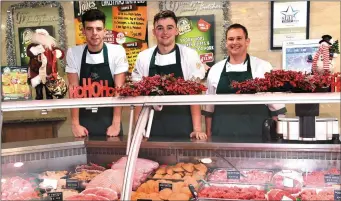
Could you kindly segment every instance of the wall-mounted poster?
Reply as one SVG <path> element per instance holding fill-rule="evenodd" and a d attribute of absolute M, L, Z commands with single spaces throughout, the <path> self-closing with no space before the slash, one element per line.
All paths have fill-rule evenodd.
<path fill-rule="evenodd" d="M 54 27 L 52 26 L 37 26 L 33 27 L 22 27 L 18 28 L 19 40 L 19 44 L 20 56 L 21 66 L 28 66 L 30 58 L 28 57 L 26 53 L 27 47 L 31 42 L 31 37 L 33 33 L 34 33 L 36 29 L 44 29 L 51 35 L 49 36 L 55 37 L 54 32 Z"/>
<path fill-rule="evenodd" d="M 214 39 L 215 33 L 214 15 L 205 15 L 201 16 L 184 16 L 178 17 L 178 21 L 177 26 L 179 30 L 179 34 L 176 39 L 176 43 L 183 44 L 197 51 L 199 55 L 202 62 L 209 66 L 213 66 L 215 61 L 215 43 Z"/>
<path fill-rule="evenodd" d="M 86 43 L 85 39 L 82 33 L 82 25 L 81 16 L 86 10 L 93 9 L 98 9 L 104 12 L 106 16 L 106 20 L 105 27 L 107 30 L 104 41 L 108 43 L 119 44 L 125 48 L 129 65 L 129 72 L 131 72 L 134 67 L 138 53 L 148 48 L 148 44 L 147 39 L 148 39 L 147 22 L 147 1 L 74 1 L 75 24 L 76 40 L 76 44 L 78 45 Z"/>
<path fill-rule="evenodd" d="M 302 40 L 309 39 L 309 19 L 310 5 L 309 1 L 271 1 L 271 42 L 270 40 L 272 50 L 277 49 L 281 49 L 284 41 L 289 41 Z"/>
<path fill-rule="evenodd" d="M 284 70 L 288 70 L 305 72 L 310 73 L 312 70 L 312 66 L 313 58 L 319 47 L 319 39 L 313 39 L 309 40 L 289 41 L 283 43 L 282 56 L 283 54 L 283 62 L 282 67 Z"/>
<path fill-rule="evenodd" d="M 26 66 L 3 66 L 1 68 L 2 84 L 1 82 L 2 88 L 2 100 L 6 101 L 13 100 L 26 100 L 31 99 L 31 95 L 30 88 L 27 82 L 28 74 L 28 67 Z"/>

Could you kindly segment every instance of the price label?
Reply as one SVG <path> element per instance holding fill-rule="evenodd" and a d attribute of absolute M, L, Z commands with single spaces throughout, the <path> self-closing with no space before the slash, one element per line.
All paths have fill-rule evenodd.
<path fill-rule="evenodd" d="M 283 186 L 286 187 L 290 187 L 290 188 L 294 187 L 294 180 L 290 178 L 284 178 L 283 182 Z"/>
<path fill-rule="evenodd" d="M 340 184 L 340 175 L 326 174 L 325 176 L 324 174 L 325 183 L 338 184 Z"/>
<path fill-rule="evenodd" d="M 240 180 L 240 172 L 238 171 L 227 171 L 227 179 Z"/>
<path fill-rule="evenodd" d="M 341 190 L 334 190 L 334 200 L 339 201 L 341 201 Z"/>
<path fill-rule="evenodd" d="M 159 191 L 160 191 L 164 189 L 168 188 L 172 190 L 172 183 L 159 183 Z"/>
<path fill-rule="evenodd" d="M 79 187 L 79 181 L 74 179 L 67 179 L 66 182 L 66 188 L 69 189 L 78 189 Z"/>
<path fill-rule="evenodd" d="M 46 194 L 51 198 L 52 201 L 63 201 L 63 193 L 61 192 L 50 192 Z"/>

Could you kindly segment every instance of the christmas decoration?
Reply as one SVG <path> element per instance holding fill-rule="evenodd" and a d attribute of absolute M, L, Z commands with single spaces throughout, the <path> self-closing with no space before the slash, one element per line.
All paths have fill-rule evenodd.
<path fill-rule="evenodd" d="M 7 56 L 6 54 L 8 66 L 17 66 L 16 60 L 15 47 L 14 27 L 15 16 L 14 13 L 21 9 L 32 8 L 37 8 L 50 7 L 58 9 L 58 32 L 59 38 L 58 43 L 61 48 L 65 50 L 67 47 L 67 42 L 65 20 L 64 9 L 60 2 L 56 1 L 22 1 L 24 2 L 17 3 L 10 6 L 7 11 L 6 28 L 6 50 Z M 64 68 L 66 64 L 64 60 L 61 60 L 61 67 Z"/>
<path fill-rule="evenodd" d="M 56 47 L 56 43 L 54 38 L 50 36 L 46 30 L 42 29 L 37 29 L 31 38 L 31 44 L 28 45 L 27 50 L 27 54 L 30 58 L 29 65 L 29 71 L 28 75 L 29 79 L 29 83 L 36 89 L 36 100 L 43 100 L 43 88 L 45 88 L 46 99 L 52 99 L 54 96 L 58 98 L 62 98 L 66 95 L 67 87 L 65 81 L 58 75 L 57 70 L 57 59 L 63 59 L 65 53 L 60 49 Z"/>
<path fill-rule="evenodd" d="M 133 82 L 130 80 L 127 81 L 125 85 L 120 88 L 117 88 L 117 92 L 122 96 L 145 96 L 168 95 L 189 95 L 202 94 L 207 88 L 202 84 L 198 81 L 189 80 L 185 80 L 182 78 L 175 78 L 173 74 L 168 75 L 162 75 L 164 76 L 157 75 L 150 77 L 143 77 L 141 81 L 137 82 Z"/>
<path fill-rule="evenodd" d="M 333 43 L 332 37 L 329 35 L 324 35 L 323 34 L 322 39 L 319 43 L 320 43 L 320 46 L 313 58 L 312 68 L 312 72 L 315 73 L 323 71 L 326 71 L 333 72 L 334 64 L 333 60 L 337 57 L 337 54 L 339 54 L 338 41 L 334 41 L 337 43 Z"/>
<path fill-rule="evenodd" d="M 234 82 L 231 84 L 238 94 L 247 93 L 270 92 L 294 92 L 298 93 L 311 92 L 317 92 L 338 91 L 340 87 L 340 73 L 333 73 L 327 72 L 311 74 L 301 72 L 293 71 L 275 70 L 265 74 L 264 78 L 258 78 L 247 80 L 243 82 Z"/>

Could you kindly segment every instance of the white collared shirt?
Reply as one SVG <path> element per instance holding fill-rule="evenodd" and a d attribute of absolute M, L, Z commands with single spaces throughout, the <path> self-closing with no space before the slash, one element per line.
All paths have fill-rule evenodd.
<path fill-rule="evenodd" d="M 128 71 L 129 65 L 126 56 L 126 52 L 124 48 L 120 45 L 105 43 L 108 51 L 108 61 L 110 69 L 112 75 L 123 73 Z M 80 74 L 82 58 L 83 52 L 85 48 L 86 44 L 82 44 L 84 45 L 80 45 L 72 47 L 67 50 L 66 58 L 67 64 L 65 69 L 67 73 L 78 73 L 78 77 L 80 77 Z M 104 62 L 103 49 L 100 53 L 96 54 L 91 54 L 87 50 L 86 57 L 86 63 L 91 64 L 95 64 L 102 63 Z"/>
<path fill-rule="evenodd" d="M 196 79 L 198 78 L 202 80 L 205 76 L 205 68 L 200 59 L 199 55 L 195 50 L 181 44 L 177 44 L 180 50 L 181 64 L 183 74 L 185 80 Z M 156 46 L 145 50 L 139 53 L 135 65 L 135 67 L 132 73 L 132 81 L 140 81 L 144 77 L 149 76 L 149 70 L 151 58 Z M 176 64 L 176 51 L 171 52 L 171 53 L 164 55 L 157 53 L 155 57 L 155 65 L 163 66 L 167 65 Z"/>
<path fill-rule="evenodd" d="M 213 66 L 211 68 L 208 75 L 207 80 L 207 88 L 206 94 L 211 94 L 209 95 L 215 94 L 219 83 L 220 77 L 226 62 L 226 59 L 217 63 Z M 270 63 L 256 57 L 250 56 L 250 61 L 252 77 L 255 78 L 264 78 L 264 74 L 271 71 L 272 67 Z M 227 61 L 226 70 L 228 72 L 243 72 L 247 71 L 247 62 L 240 64 L 231 64 Z M 272 112 L 285 108 L 285 104 L 269 104 L 268 107 Z M 215 112 L 214 111 L 214 105 L 205 105 L 204 107 L 204 111 L 211 113 Z"/>

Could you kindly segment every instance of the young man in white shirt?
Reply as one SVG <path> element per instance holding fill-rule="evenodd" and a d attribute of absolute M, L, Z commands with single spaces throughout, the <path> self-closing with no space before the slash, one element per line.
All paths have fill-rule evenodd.
<path fill-rule="evenodd" d="M 125 81 L 125 74 L 128 70 L 128 64 L 125 49 L 119 45 L 104 43 L 105 25 L 105 19 L 106 17 L 102 11 L 96 9 L 92 9 L 85 12 L 82 17 L 83 33 L 85 35 L 87 44 L 76 46 L 68 49 L 67 54 L 67 65 L 66 70 L 70 87 L 79 86 L 84 86 L 83 78 L 90 78 L 92 82 L 108 82 L 108 87 L 119 87 L 123 85 Z M 94 136 L 117 136 L 122 134 L 121 119 L 121 107 L 107 108 L 98 108 L 97 113 L 92 113 L 92 111 L 84 108 L 79 108 L 71 109 L 72 125 L 72 131 L 75 137 L 81 137 L 89 135 Z M 105 91 L 103 96 L 108 96 Z"/>
<path fill-rule="evenodd" d="M 233 94 L 237 91 L 231 87 L 231 84 L 234 80 L 240 82 L 257 77 L 262 78 L 266 72 L 270 72 L 272 68 L 270 63 L 256 57 L 251 56 L 247 53 L 247 49 L 250 43 L 247 30 L 245 27 L 239 24 L 233 24 L 227 29 L 226 36 L 227 41 L 226 46 L 229 54 L 228 58 L 215 64 L 215 65 L 211 67 L 207 80 L 207 94 Z M 284 104 L 255 105 L 206 105 L 203 113 L 206 117 L 206 132 L 208 136 L 224 136 L 233 139 L 250 140 L 255 139 L 262 140 L 262 128 L 265 120 L 270 118 L 277 119 L 278 115 L 286 113 L 286 109 Z"/>
<path fill-rule="evenodd" d="M 186 80 L 193 79 L 203 79 L 205 76 L 205 67 L 201 62 L 199 56 L 196 51 L 185 46 L 175 43 L 175 38 L 178 34 L 177 23 L 177 19 L 174 12 L 168 10 L 160 12 L 154 16 L 154 26 L 153 33 L 157 41 L 157 46 L 150 48 L 139 53 L 132 75 L 133 82 L 141 80 L 143 76 L 165 75 L 173 73 L 175 77 L 182 77 Z M 199 139 L 206 139 L 206 134 L 201 131 L 200 105 L 194 105 L 190 106 L 186 105 L 182 106 L 164 106 L 161 111 L 156 111 L 154 115 L 150 136 L 153 137 L 157 136 L 174 137 L 195 137 Z M 141 107 L 138 107 L 136 111 L 136 120 L 140 112 Z"/>

